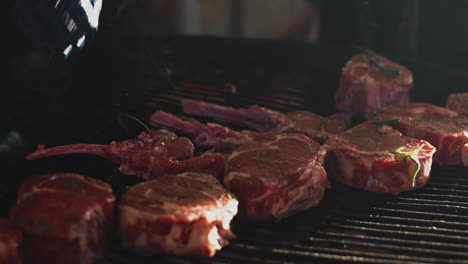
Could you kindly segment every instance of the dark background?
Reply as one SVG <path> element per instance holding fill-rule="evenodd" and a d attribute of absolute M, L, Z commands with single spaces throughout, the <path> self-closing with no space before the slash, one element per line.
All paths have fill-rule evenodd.
<path fill-rule="evenodd" d="M 449 67 L 456 67 L 468 70 L 468 53 L 467 49 L 468 41 L 468 1 L 462 0 L 449 0 L 445 1 L 427 0 L 422 1 L 406 0 L 380 1 L 376 0 L 362 1 L 352 1 L 329 0 L 327 1 L 317 1 L 322 13 L 322 19 L 323 25 L 321 38 L 324 45 L 330 44 L 339 45 L 353 44 L 366 45 L 381 53 L 409 57 L 425 62 L 440 64 Z"/>
<path fill-rule="evenodd" d="M 153 94 L 157 94 L 157 89 L 164 89 L 168 86 L 155 84 L 158 76 L 174 65 L 173 59 L 207 62 L 214 58 L 228 62 L 248 59 L 280 63 L 291 62 L 303 68 L 322 67 L 336 77 L 328 84 L 311 87 L 314 91 L 326 89 L 330 95 L 337 86 L 337 80 L 341 66 L 353 53 L 353 47 L 369 47 L 404 64 L 413 70 L 419 98 L 424 99 L 438 94 L 437 103 L 442 105 L 448 90 L 463 90 L 464 75 L 468 68 L 468 15 L 468 1 L 460 0 L 437 1 L 433 0 L 420 1 L 416 0 L 372 1 L 336 0 L 314 1 L 320 9 L 322 20 L 321 40 L 318 46 L 273 40 L 214 39 L 207 37 L 190 38 L 156 37 L 148 38 L 138 34 L 137 26 L 132 19 L 137 13 L 132 4 L 120 9 L 123 0 L 104 1 L 99 30 L 94 40 L 86 45 L 84 50 L 74 53 L 66 61 L 62 56 L 45 51 L 36 46 L 17 25 L 19 15 L 15 9 L 15 0 L 7 0 L 1 14 L 6 20 L 3 24 L 5 46 L 1 51 L 6 59 L 7 69 L 1 73 L 3 83 L 0 98 L 0 138 L 4 138 L 15 128 L 27 133 L 32 142 L 37 139 L 50 142 L 66 143 L 85 134 L 93 134 L 101 127 L 114 121 L 117 113 L 126 112 L 143 116 L 141 104 L 149 99 L 143 97 L 146 87 L 151 86 Z M 426 76 L 439 75 L 431 78 L 418 78 L 422 73 Z M 163 29 L 161 34 L 168 35 Z"/>
<path fill-rule="evenodd" d="M 224 39 L 204 37 L 193 38 L 175 37 L 144 38 L 135 33 L 135 25 L 116 15 L 117 1 L 105 1 L 100 28 L 95 40 L 82 51 L 74 54 L 67 60 L 46 53 L 36 47 L 16 26 L 16 15 L 12 8 L 15 0 L 7 0 L 5 9 L 0 9 L 5 22 L 3 40 L 6 45 L 1 51 L 8 68 L 1 72 L 2 86 L 0 96 L 0 169 L 2 176 L 0 183 L 0 216 L 6 216 L 16 196 L 16 190 L 22 179 L 44 171 L 73 171 L 107 180 L 111 176 L 115 176 L 114 190 L 124 190 L 126 177 L 119 177 L 115 165 L 94 157 L 65 156 L 37 161 L 24 161 L 24 155 L 33 150 L 39 142 L 49 146 L 79 142 L 100 143 L 135 137 L 142 127 L 130 119 L 119 119 L 122 112 L 144 120 L 151 109 L 146 103 L 165 89 L 170 96 L 178 94 L 168 81 L 200 76 L 207 72 L 225 76 L 240 87 L 237 101 L 225 98 L 230 104 L 244 106 L 258 102 L 282 110 L 295 110 L 297 106 L 328 115 L 333 109 L 333 93 L 337 87 L 341 67 L 356 50 L 351 46 L 368 46 L 400 62 L 412 70 L 415 78 L 414 99 L 443 105 L 448 92 L 466 91 L 468 60 L 466 49 L 468 42 L 468 1 L 455 0 L 395 1 L 364 1 L 331 0 L 321 4 L 323 19 L 322 41 L 319 46 L 269 40 Z M 434 256 L 453 262 L 464 255 L 466 208 L 466 171 L 459 167 L 437 168 L 426 189 L 398 197 L 372 194 L 334 187 L 319 209 L 289 219 L 280 226 L 273 224 L 245 225 L 235 229 L 238 240 L 219 254 L 215 262 L 244 262 L 247 257 L 274 261 L 312 262 L 312 253 L 318 252 L 317 262 L 325 263 L 323 256 L 332 252 L 336 256 L 353 254 L 377 261 L 376 256 L 383 256 L 382 261 L 387 262 L 391 259 L 435 262 Z M 116 252 L 117 263 L 151 263 L 155 260 Z M 282 248 L 285 240 L 293 241 L 290 252 L 297 252 L 298 241 L 304 244 L 303 255 L 272 253 L 272 249 Z M 418 3 L 416 20 L 408 18 L 402 25 L 404 3 Z M 189 263 L 188 259 L 163 257 L 160 262 Z M 283 98 L 283 102 L 267 101 L 265 97 Z M 284 97 L 275 96 L 273 88 L 281 90 Z M 369 246 L 362 246 L 361 236 L 368 240 Z M 280 87 L 281 80 L 292 86 Z M 336 263 L 339 259 L 328 259 L 327 263 Z M 416 21 L 419 27 L 407 26 Z M 309 236 L 316 240 L 301 241 Z M 391 246 L 382 250 L 381 243 Z M 393 245 L 397 241 L 399 246 L 398 252 Z M 161 97 L 154 103 L 169 99 Z M 171 69 L 174 75 L 168 75 L 167 69 Z M 209 260 L 195 260 L 203 264 Z M 176 109 L 178 105 L 166 103 Z M 351 261 L 343 257 L 343 263 Z"/>

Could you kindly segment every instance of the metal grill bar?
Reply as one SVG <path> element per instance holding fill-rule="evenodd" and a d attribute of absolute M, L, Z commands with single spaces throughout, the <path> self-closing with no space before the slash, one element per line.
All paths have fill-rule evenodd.
<path fill-rule="evenodd" d="M 417 225 L 422 225 L 427 224 L 425 225 L 431 226 L 436 225 L 441 227 L 452 228 L 455 230 L 460 230 L 460 228 L 468 228 L 468 223 L 463 222 L 449 221 L 442 220 L 436 219 L 419 219 L 415 218 L 411 219 L 405 217 L 391 216 L 382 215 L 364 214 L 358 214 L 342 213 L 332 210 L 330 213 L 337 217 L 352 217 L 356 219 L 372 219 L 378 223 L 391 223 L 395 225 L 395 227 L 402 223 L 407 223 Z"/>
<path fill-rule="evenodd" d="M 461 201 L 442 201 L 439 199 L 429 199 L 415 198 L 403 197 L 399 197 L 398 200 L 401 201 L 407 201 L 408 203 L 412 202 L 419 203 L 441 204 L 454 205 L 464 205 L 462 206 L 468 205 L 468 200 L 467 202 Z M 379 199 L 376 199 L 376 201 L 379 201 Z"/>
<path fill-rule="evenodd" d="M 162 257 L 157 259 L 171 263 L 269 263 L 273 264 L 296 263 L 382 263 L 386 264 L 405 263 L 468 263 L 468 169 L 457 166 L 443 166 L 433 165 L 431 178 L 427 185 L 419 190 L 403 193 L 398 196 L 363 192 L 336 183 L 328 192 L 319 207 L 287 219 L 280 223 L 235 223 L 233 229 L 237 237 L 229 246 L 221 251 L 212 259 Z M 304 95 L 321 77 L 317 75 L 293 74 L 289 73 L 281 75 L 276 71 L 261 71 L 258 75 L 246 74 L 245 68 L 237 69 L 233 67 L 234 74 L 209 68 L 198 69 L 192 73 L 184 72 L 182 79 L 169 89 L 164 91 L 154 89 L 149 105 L 153 110 L 162 109 L 177 115 L 181 114 L 180 99 L 193 99 L 238 107 L 246 107 L 255 104 L 285 112 L 295 110 L 317 110 Z M 226 82 L 235 85 L 239 85 L 237 93 L 226 89 Z M 251 77 L 256 81 L 250 83 L 241 79 L 243 75 Z M 254 87 L 263 80 L 264 87 Z"/>
<path fill-rule="evenodd" d="M 375 251 L 375 247 L 386 246 L 384 245 L 399 246 L 407 249 L 406 250 L 398 251 L 398 254 L 407 254 L 414 255 L 417 251 L 430 250 L 426 255 L 430 254 L 441 261 L 450 260 L 452 254 L 464 254 L 467 248 L 459 244 L 445 243 L 429 242 L 417 240 L 413 241 L 409 240 L 393 238 L 361 235 L 345 233 L 331 232 L 322 232 L 322 239 L 328 240 L 327 245 L 332 244 L 348 247 L 348 244 L 344 241 L 360 241 L 366 243 L 375 243 L 375 246 L 369 247 L 366 249 L 361 247 L 361 250 Z M 438 252 L 450 252 L 447 256 L 445 253 L 439 254 Z M 409 250 L 409 253 L 406 251 Z"/>
<path fill-rule="evenodd" d="M 444 199 L 449 199 L 453 201 L 467 201 L 468 199 L 468 197 L 467 197 L 460 195 L 456 195 L 437 193 L 415 193 L 414 196 L 419 197 L 427 197 L 428 200 L 430 198 L 435 199 L 439 199 L 439 201 L 442 197 L 441 196 L 442 194 Z"/>
<path fill-rule="evenodd" d="M 361 239 L 361 240 L 345 238 L 339 240 L 337 239 L 333 240 L 328 237 L 326 238 L 318 238 L 310 239 L 314 242 L 326 244 L 330 245 L 334 244 L 338 246 L 343 246 L 347 247 L 358 246 L 367 248 L 371 248 L 374 250 L 384 249 L 385 250 L 397 250 L 400 252 L 406 252 L 406 254 L 424 253 L 427 255 L 434 255 L 438 257 L 444 257 L 449 258 L 453 256 L 457 256 L 465 258 L 468 258 L 468 253 L 452 250 L 444 250 L 432 248 L 417 247 L 417 248 L 410 247 L 403 245 L 395 245 L 394 241 L 385 241 L 387 240 L 377 241 L 372 238 L 366 239 Z"/>
<path fill-rule="evenodd" d="M 310 260 L 310 258 L 326 258 L 330 260 L 350 261 L 376 263 L 395 263 L 395 260 L 407 261 L 411 261 L 415 263 L 425 263 L 429 262 L 436 263 L 437 259 L 426 258 L 422 257 L 414 257 L 372 252 L 364 252 L 360 250 L 352 250 L 333 247 L 328 247 L 321 245 L 323 246 L 311 246 L 300 248 L 272 248 L 270 252 L 274 254 L 273 258 L 282 258 L 289 259 L 293 258 L 300 261 Z M 241 248 L 245 249 L 246 245 L 242 245 Z M 257 254 L 257 252 L 252 252 L 249 254 Z M 246 246 L 251 248 L 253 249 L 252 246 Z M 389 262 L 385 262 L 386 259 Z"/>
<path fill-rule="evenodd" d="M 359 226 L 355 226 L 346 224 L 330 223 L 328 227 L 334 228 L 338 228 L 345 229 L 353 231 L 356 231 L 367 234 L 384 235 L 390 235 L 396 237 L 401 237 L 406 238 L 409 240 L 413 240 L 414 238 L 423 239 L 431 239 L 431 241 L 441 240 L 442 241 L 459 241 L 465 243 L 468 241 L 468 238 L 466 237 L 455 235 L 447 235 L 432 233 L 423 232 L 407 231 L 399 229 L 397 230 L 385 228 L 371 227 Z"/>
<path fill-rule="evenodd" d="M 373 227 L 371 226 L 385 227 L 391 229 L 397 227 L 403 230 L 417 230 L 425 232 L 429 229 L 433 233 L 464 234 L 468 234 L 468 230 L 455 229 L 451 228 L 446 228 L 438 227 L 434 225 L 429 225 L 424 226 L 416 225 L 401 224 L 376 222 L 350 219 L 337 218 L 333 218 L 333 221 L 341 221 L 358 226 L 368 226 Z"/>

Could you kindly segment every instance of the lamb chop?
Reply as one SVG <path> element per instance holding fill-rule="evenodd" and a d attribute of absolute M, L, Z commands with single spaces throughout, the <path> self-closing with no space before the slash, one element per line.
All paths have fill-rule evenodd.
<path fill-rule="evenodd" d="M 462 164 L 468 167 L 468 118 L 461 115 L 448 109 L 427 103 L 410 103 L 406 104 L 388 106 L 377 113 L 376 119 L 381 120 L 395 119 L 393 126 L 399 130 L 405 135 L 411 137 L 426 140 L 436 147 L 437 150 L 434 155 L 434 162 L 441 165 L 445 164 L 449 165 Z"/>
<path fill-rule="evenodd" d="M 468 93 L 453 93 L 448 96 L 447 101 L 446 107 L 449 109 L 467 117 L 468 117 Z"/>
<path fill-rule="evenodd" d="M 189 173 L 174 175 L 167 175 L 129 187 L 122 197 L 120 205 L 120 231 L 124 247 L 136 252 L 146 254 L 165 253 L 179 255 L 195 255 L 212 256 L 219 250 L 228 243 L 228 239 L 234 237 L 230 230 L 230 222 L 237 213 L 238 201 L 212 175 L 201 173 Z"/>
<path fill-rule="evenodd" d="M 346 64 L 342 70 L 339 89 L 335 96 L 335 101 L 337 109 L 344 111 L 350 111 L 356 114 L 365 114 L 369 115 L 374 113 L 381 108 L 388 105 L 405 103 L 409 102 L 409 94 L 413 83 L 412 74 L 407 68 L 373 52 L 369 51 L 353 56 Z"/>
<path fill-rule="evenodd" d="M 197 121 L 191 120 L 184 120 L 162 110 L 155 112 L 150 118 L 149 123 L 153 126 L 157 127 L 161 126 L 166 128 L 175 130 L 190 137 L 196 145 L 206 148 L 211 148 L 211 151 L 229 154 L 238 146 L 250 140 L 259 133 L 256 132 L 245 130 L 238 132 L 214 123 L 209 123 L 205 125 Z"/>
<path fill-rule="evenodd" d="M 327 172 L 331 178 L 341 183 L 357 188 L 369 191 L 395 194 L 424 186 L 429 178 L 432 160 L 435 149 L 429 142 L 404 136 L 398 131 L 389 126 L 380 124 L 374 121 L 367 121 L 361 124 L 333 137 L 323 146 L 327 152 L 325 161 Z"/>
<path fill-rule="evenodd" d="M 16 227 L 7 219 L 0 219 L 0 263 L 5 264 L 19 264 L 23 263 L 23 235 L 21 231 Z"/>
<path fill-rule="evenodd" d="M 350 126 L 352 119 L 352 115 L 348 113 L 339 113 L 325 118 L 315 113 L 304 111 L 292 111 L 285 114 L 266 108 L 255 105 L 245 108 L 238 109 L 204 102 L 186 99 L 181 101 L 182 107 L 184 113 L 198 116 L 215 118 L 249 127 L 259 132 L 275 131 L 280 132 L 297 133 L 304 134 L 318 142 L 323 143 L 328 139 L 330 135 L 342 132 Z"/>
<path fill-rule="evenodd" d="M 26 158 L 29 160 L 51 156 L 75 153 L 88 154 L 96 155 L 120 164 L 119 171 L 125 175 L 135 175 L 145 179 L 151 179 L 166 174 L 175 174 L 190 171 L 211 173 L 217 177 L 223 175 L 225 164 L 225 159 L 223 155 L 216 153 L 204 153 L 203 155 L 194 157 L 194 146 L 188 138 L 178 137 L 173 133 L 166 130 L 153 131 L 151 134 L 142 133 L 135 139 L 119 142 L 113 142 L 108 145 L 88 144 L 81 144 L 62 146 L 45 149 L 40 149 L 30 154 Z"/>
<path fill-rule="evenodd" d="M 292 214 L 309 209 L 317 205 L 323 197 L 327 179 L 326 173 L 323 167 L 325 152 L 319 144 L 304 135 L 291 133 L 269 132 L 254 134 L 246 132 L 242 133 L 234 131 L 216 124 L 209 124 L 205 126 L 195 121 L 185 121 L 165 112 L 159 111 L 152 116 L 150 123 L 164 125 L 189 133 L 198 129 L 198 135 L 194 141 L 207 145 L 214 146 L 216 151 L 216 146 L 228 146 L 226 169 L 224 180 L 225 186 L 236 195 L 240 202 L 239 207 L 239 214 L 251 220 L 280 220 Z M 224 151 L 226 148 L 219 147 Z"/>
<path fill-rule="evenodd" d="M 16 203 L 11 211 L 11 219 L 24 233 L 25 263 L 69 263 L 90 264 L 101 257 L 105 252 L 108 240 L 109 231 L 111 230 L 115 198 L 109 185 L 99 180 L 71 173 L 57 173 L 32 177 L 24 182 L 19 189 Z"/>

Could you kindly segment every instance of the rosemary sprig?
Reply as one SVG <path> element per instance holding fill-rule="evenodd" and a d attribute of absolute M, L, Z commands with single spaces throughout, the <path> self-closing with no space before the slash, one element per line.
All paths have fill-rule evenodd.
<path fill-rule="evenodd" d="M 121 117 L 126 117 L 131 119 L 135 121 L 141 125 L 147 132 L 148 133 L 152 132 L 151 131 L 142 121 L 135 117 L 126 113 L 120 112 L 117 117 L 118 122 L 128 130 L 128 127 L 123 125 L 123 123 L 121 119 Z"/>
<path fill-rule="evenodd" d="M 364 115 L 364 117 L 365 119 L 370 121 L 373 124 L 377 126 L 382 125 L 392 126 L 396 124 L 400 119 L 396 118 L 397 119 L 392 119 L 378 120 L 373 117 L 369 115 Z"/>
<path fill-rule="evenodd" d="M 392 126 L 400 120 L 401 119 L 389 119 L 378 121 L 380 120 L 371 119 L 371 123 L 375 125 L 383 125 Z"/>
<path fill-rule="evenodd" d="M 381 60 L 379 56 L 379 55 L 368 49 L 363 52 L 367 55 L 367 61 L 369 66 L 372 68 L 382 72 L 393 77 L 399 77 L 401 73 L 396 69 L 388 67 L 386 67 L 381 64 Z"/>
<path fill-rule="evenodd" d="M 420 161 L 419 163 L 418 155 L 419 151 L 423 148 L 424 144 L 422 145 L 421 145 L 417 148 L 411 151 L 404 151 L 402 150 L 406 147 L 404 146 L 400 147 L 395 150 L 395 152 L 399 154 L 403 154 L 403 160 L 406 168 L 407 167 L 408 167 L 407 159 L 409 158 L 415 162 L 417 166 L 417 168 L 413 176 L 412 185 L 412 187 L 415 187 L 416 182 L 416 178 L 420 170 L 421 166 Z"/>
<path fill-rule="evenodd" d="M 327 125 L 330 119 L 329 115 L 328 117 L 323 118 L 320 124 L 319 129 L 325 129 L 325 128 Z"/>

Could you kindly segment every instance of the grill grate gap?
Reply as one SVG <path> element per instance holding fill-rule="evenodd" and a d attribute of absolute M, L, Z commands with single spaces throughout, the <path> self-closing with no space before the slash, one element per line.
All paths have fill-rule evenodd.
<path fill-rule="evenodd" d="M 459 259 L 468 260 L 468 176 L 468 169 L 458 166 L 443 166 L 433 165 L 430 182 L 422 189 L 405 193 L 398 196 L 367 193 L 336 184 L 328 192 L 319 207 L 276 224 L 272 223 L 258 224 L 235 221 L 233 229 L 237 237 L 229 246 L 221 251 L 212 260 L 188 259 L 184 258 L 179 262 L 164 258 L 170 263 L 322 263 L 349 263 L 353 262 L 366 263 L 460 263 Z M 238 107 L 246 107 L 255 104 L 280 111 L 307 110 L 321 114 L 328 113 L 323 104 L 324 98 L 332 100 L 333 96 L 325 93 L 334 90 L 334 86 L 322 83 L 323 73 L 328 79 L 331 75 L 323 71 L 279 74 L 278 70 L 258 69 L 254 67 L 253 73 L 249 73 L 244 64 L 239 67 L 230 66 L 223 70 L 209 68 L 197 69 L 191 73 L 185 72 L 183 77 L 174 82 L 177 86 L 164 91 L 151 90 L 150 108 L 165 110 L 180 116 L 180 99 L 192 99 Z M 225 91 L 225 83 L 231 83 L 238 88 L 237 93 Z M 203 123 L 208 120 L 200 119 Z"/>

